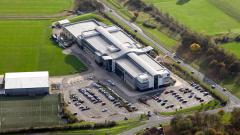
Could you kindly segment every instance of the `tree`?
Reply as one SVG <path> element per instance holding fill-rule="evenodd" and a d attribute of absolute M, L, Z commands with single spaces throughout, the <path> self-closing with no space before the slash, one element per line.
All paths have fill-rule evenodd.
<path fill-rule="evenodd" d="M 234 109 L 231 114 L 232 114 L 231 123 L 231 124 L 235 129 L 240 130 L 240 114 L 239 116 L 240 112 L 240 108 L 234 108 Z"/>
<path fill-rule="evenodd" d="M 204 135 L 204 132 L 202 131 L 198 131 L 193 135 Z"/>
<path fill-rule="evenodd" d="M 240 63 L 239 62 L 235 62 L 231 64 L 229 68 L 230 72 L 232 73 L 236 73 L 240 71 Z"/>
<path fill-rule="evenodd" d="M 201 46 L 199 44 L 195 43 L 191 44 L 190 47 L 191 51 L 196 52 L 198 52 L 201 48 Z"/>
<path fill-rule="evenodd" d="M 129 0 L 124 4 L 130 8 L 130 10 L 136 10 L 141 11 L 148 6 L 142 1 L 140 0 Z"/>
<path fill-rule="evenodd" d="M 191 120 L 188 118 L 184 118 L 180 120 L 177 124 L 177 129 L 180 130 L 187 130 L 191 129 L 193 125 Z"/>
<path fill-rule="evenodd" d="M 215 60 L 213 60 L 209 63 L 210 67 L 216 67 L 218 63 L 218 61 L 214 59 Z"/>
<path fill-rule="evenodd" d="M 132 19 L 133 22 L 136 21 L 139 15 L 139 12 L 134 12 L 133 15 L 134 13 L 134 17 Z"/>
<path fill-rule="evenodd" d="M 99 11 L 103 11 L 104 9 L 104 8 L 103 4 L 95 0 L 75 0 L 75 10 L 77 10 L 85 12 L 90 12 L 98 10 Z"/>
<path fill-rule="evenodd" d="M 137 18 L 139 16 L 139 12 L 134 12 L 134 16 Z"/>
<path fill-rule="evenodd" d="M 206 130 L 205 133 L 207 135 L 216 135 L 217 133 L 217 132 L 214 128 L 210 128 Z"/>

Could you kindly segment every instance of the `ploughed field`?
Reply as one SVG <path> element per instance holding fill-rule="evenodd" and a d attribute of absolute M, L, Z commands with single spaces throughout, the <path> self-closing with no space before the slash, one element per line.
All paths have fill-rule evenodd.
<path fill-rule="evenodd" d="M 184 4 L 180 5 L 176 3 L 176 0 L 144 0 L 145 2 L 154 4 L 154 5 L 162 11 L 166 13 L 170 13 L 168 14 L 180 22 L 179 23 L 183 24 L 193 30 L 199 32 L 209 35 L 213 35 L 223 33 L 230 32 L 228 31 L 236 32 L 240 32 L 240 24 L 239 20 L 240 8 L 236 5 L 240 5 L 240 1 L 238 0 L 190 0 Z"/>
<path fill-rule="evenodd" d="M 47 95 L 49 96 L 28 97 L 1 97 L 0 95 L 0 130 L 5 130 L 11 128 L 21 128 L 46 126 L 50 126 L 62 124 L 62 122 L 59 116 L 58 117 L 59 107 L 59 96 L 57 95 Z"/>

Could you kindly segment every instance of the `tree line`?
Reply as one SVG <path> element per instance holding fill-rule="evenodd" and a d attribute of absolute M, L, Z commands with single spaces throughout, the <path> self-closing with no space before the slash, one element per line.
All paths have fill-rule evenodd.
<path fill-rule="evenodd" d="M 181 115 L 177 115 L 171 120 L 170 125 L 172 130 L 180 135 L 239 135 L 240 133 L 240 108 L 236 108 L 230 113 L 231 117 L 229 121 L 230 122 L 224 122 L 225 112 L 222 110 L 215 114 L 206 113 L 202 113 L 198 112 L 192 115 L 185 116 Z"/>
<path fill-rule="evenodd" d="M 95 0 L 75 0 L 74 9 L 82 12 L 86 12 L 99 11 L 103 11 L 104 9 L 104 8 L 103 4 Z"/>
<path fill-rule="evenodd" d="M 174 19 L 167 13 L 162 12 L 153 5 L 144 3 L 142 0 L 128 0 L 125 4 L 130 10 L 135 11 L 142 11 L 149 14 L 159 23 L 163 26 L 168 28 L 171 32 L 180 34 L 182 40 L 180 45 L 177 50 L 177 54 L 189 62 L 196 60 L 201 60 L 200 66 L 204 67 L 209 74 L 216 79 L 222 79 L 226 77 L 232 77 L 236 78 L 236 82 L 240 84 L 240 60 L 233 55 L 228 53 L 220 47 L 217 46 L 216 42 L 221 42 L 230 40 L 226 37 L 220 38 L 215 39 L 211 37 L 199 34 L 190 30 L 186 27 L 178 22 Z M 191 46 L 193 44 L 198 44 L 200 48 L 198 51 L 192 51 Z M 234 40 L 236 41 L 240 41 L 240 36 L 236 36 Z"/>

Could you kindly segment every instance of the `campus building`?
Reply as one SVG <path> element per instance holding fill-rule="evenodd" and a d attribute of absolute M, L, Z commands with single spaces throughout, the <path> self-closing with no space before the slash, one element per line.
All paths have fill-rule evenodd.
<path fill-rule="evenodd" d="M 90 53 L 95 60 L 97 64 L 101 66 L 108 71 L 116 73 L 122 80 L 134 89 L 141 91 L 155 89 L 166 86 L 169 86 L 171 82 L 170 74 L 169 70 L 157 62 L 150 56 L 147 53 L 153 49 L 151 46 L 144 47 L 133 39 L 130 35 L 126 34 L 123 30 L 116 26 L 107 26 L 95 20 L 89 20 L 73 23 L 68 23 L 63 26 L 63 35 L 70 39 L 75 40 L 78 44 L 80 48 Z"/>
<path fill-rule="evenodd" d="M 20 96 L 18 95 L 25 96 L 44 95 L 49 93 L 49 81 L 48 83 L 49 77 L 49 73 L 47 72 L 18 72 L 14 73 L 6 73 L 4 77 L 4 84 L 5 94 L 11 96 Z"/>

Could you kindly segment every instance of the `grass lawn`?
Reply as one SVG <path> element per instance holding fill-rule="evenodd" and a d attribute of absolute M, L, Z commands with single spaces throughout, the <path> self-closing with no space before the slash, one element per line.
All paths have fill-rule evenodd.
<path fill-rule="evenodd" d="M 0 43 L 0 74 L 4 74 L 6 72 L 12 72 L 35 71 L 39 71 L 48 70 L 50 73 L 50 75 L 64 75 L 82 71 L 87 68 L 79 61 L 74 56 L 70 56 L 62 54 L 62 50 L 54 45 L 49 38 L 50 38 L 51 29 L 49 27 L 52 21 L 48 20 L 0 20 L 0 30 L 1 28 L 0 38 L 1 42 Z"/>
<path fill-rule="evenodd" d="M 240 1 L 238 0 L 216 0 L 218 1 L 214 0 L 209 0 L 211 3 L 227 14 L 239 21 L 240 21 L 240 7 L 239 9 Z"/>
<path fill-rule="evenodd" d="M 145 123 L 135 119 L 131 119 L 126 121 L 121 121 L 117 123 L 117 126 L 110 128 L 93 129 L 89 130 L 76 130 L 68 131 L 64 131 L 53 133 L 51 134 L 58 135 L 78 135 L 76 134 L 87 135 L 91 134 L 94 135 L 107 135 L 105 134 L 112 135 L 116 135 L 123 132 L 124 131 L 126 131 L 138 126 L 139 126 Z"/>
<path fill-rule="evenodd" d="M 240 24 L 237 20 L 237 19 L 227 14 L 222 10 L 214 4 L 208 0 L 191 0 L 187 3 L 182 5 L 178 5 L 176 4 L 176 0 L 144 0 L 145 2 L 154 4 L 154 5 L 162 11 L 165 12 L 169 13 L 169 15 L 173 17 L 181 23 L 187 26 L 193 30 L 199 32 L 206 34 L 211 35 L 222 33 L 229 32 L 229 31 L 240 32 Z M 239 1 L 240 0 L 231 0 L 232 3 L 235 3 Z M 218 1 L 214 0 L 210 1 L 215 1 L 219 3 L 223 2 L 223 0 Z M 239 7 L 235 4 L 236 6 L 231 8 L 235 8 L 239 9 Z M 231 1 L 226 1 L 229 2 Z M 220 4 L 223 5 L 225 4 Z"/>
<path fill-rule="evenodd" d="M 100 22 L 102 22 L 108 25 L 112 25 L 112 23 L 108 20 L 107 19 L 102 17 L 99 15 L 92 13 L 87 13 L 89 14 L 85 14 L 78 16 L 77 16 L 73 18 L 69 19 L 69 21 L 73 23 L 74 22 L 81 21 L 85 20 L 94 19 Z"/>
<path fill-rule="evenodd" d="M 56 13 L 60 12 L 64 10 L 69 10 L 67 9 L 71 8 L 72 0 L 10 0 L 12 1 L 6 0 L 0 0 L 0 15 L 5 15 L 3 16 L 10 15 L 47 15 Z"/>
<path fill-rule="evenodd" d="M 59 95 L 46 95 L 48 96 L 30 97 L 0 97 L 0 130 L 2 130 L 10 128 L 22 128 L 36 126 L 45 126 L 52 125 L 61 124 L 61 120 L 58 116 Z"/>
<path fill-rule="evenodd" d="M 240 43 L 235 42 L 231 42 L 229 43 L 223 44 L 222 47 L 229 52 L 234 54 L 235 55 L 240 59 Z"/>
<path fill-rule="evenodd" d="M 153 29 L 142 26 L 142 28 L 146 34 L 156 41 L 160 40 L 158 41 L 162 42 L 159 44 L 163 43 L 162 45 L 166 48 L 170 50 L 175 50 L 177 47 L 177 41 L 169 37 L 162 32 L 156 29 Z"/>
<path fill-rule="evenodd" d="M 240 85 L 236 84 L 234 80 L 231 78 L 227 79 L 227 78 L 222 82 L 220 82 L 220 85 L 224 87 L 233 94 L 239 98 L 240 98 Z"/>

